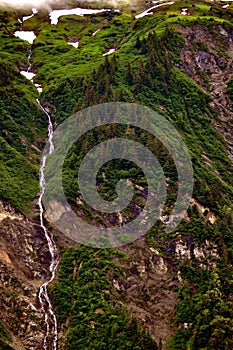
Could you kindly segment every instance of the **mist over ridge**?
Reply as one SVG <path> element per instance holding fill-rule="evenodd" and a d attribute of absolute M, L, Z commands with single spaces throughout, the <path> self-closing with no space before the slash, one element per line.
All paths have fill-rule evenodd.
<path fill-rule="evenodd" d="M 0 4 L 0 7 L 10 7 L 15 9 L 30 8 L 39 8 L 44 7 L 49 8 L 53 6 L 59 7 L 57 6 L 63 6 L 69 3 L 69 6 L 71 2 L 67 2 L 66 0 L 16 0 L 2 0 Z M 99 4 L 99 8 L 104 7 L 107 5 L 114 7 L 124 6 L 128 4 L 132 6 L 141 3 L 145 2 L 141 0 L 104 0 L 106 1 L 99 0 L 93 1 L 95 0 L 89 0 L 81 1 L 83 0 L 79 1 L 73 1 L 74 8 L 75 7 L 77 7 L 83 3 L 85 4 L 90 3 L 90 5 L 93 4 Z"/>

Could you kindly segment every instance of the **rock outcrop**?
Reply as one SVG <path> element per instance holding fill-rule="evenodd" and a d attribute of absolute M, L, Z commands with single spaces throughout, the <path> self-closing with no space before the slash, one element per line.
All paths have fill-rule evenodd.
<path fill-rule="evenodd" d="M 6 328 L 11 332 L 13 340 L 13 347 L 17 350 L 26 350 L 41 349 L 44 335 L 44 317 L 40 310 L 40 306 L 38 302 L 37 295 L 39 286 L 48 278 L 48 268 L 50 257 L 43 233 L 39 225 L 28 218 L 15 212 L 10 206 L 0 202 L 0 284 L 1 288 L 0 305 L 1 303 L 0 316 L 1 320 Z"/>

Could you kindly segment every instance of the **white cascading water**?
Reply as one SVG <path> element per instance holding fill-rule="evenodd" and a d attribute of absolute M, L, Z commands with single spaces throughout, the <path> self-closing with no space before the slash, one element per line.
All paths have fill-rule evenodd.
<path fill-rule="evenodd" d="M 56 316 L 51 303 L 50 299 L 48 295 L 48 285 L 54 280 L 55 276 L 58 266 L 59 262 L 58 251 L 53 237 L 47 230 L 44 224 L 44 219 L 43 217 L 44 211 L 42 203 L 42 199 L 45 191 L 45 187 L 46 183 L 45 180 L 44 171 L 46 163 L 47 156 L 51 154 L 54 150 L 54 146 L 52 141 L 53 137 L 53 127 L 50 115 L 48 113 L 40 103 L 38 99 L 35 100 L 41 109 L 45 114 L 47 118 L 48 126 L 48 135 L 49 149 L 47 154 L 42 157 L 40 168 L 40 193 L 38 203 L 40 214 L 40 224 L 44 232 L 47 241 L 50 254 L 51 258 L 50 268 L 50 279 L 43 284 L 39 289 L 38 297 L 41 307 L 41 311 L 43 312 L 45 321 L 46 329 L 46 333 L 43 342 L 43 350 L 57 350 L 58 335 L 57 322 Z M 26 73 L 31 73 L 32 63 L 31 65 L 32 50 L 30 47 L 30 51 L 28 57 L 28 67 Z M 49 349 L 49 337 L 52 338 L 52 348 Z M 19 18 L 20 28 L 20 32 L 22 32 L 22 22 Z M 32 77 L 26 74 L 26 77 L 33 83 Z"/>
<path fill-rule="evenodd" d="M 48 338 L 51 333 L 53 337 L 52 346 L 52 350 L 57 350 L 58 333 L 57 326 L 57 320 L 50 299 L 49 299 L 47 287 L 52 282 L 55 277 L 56 272 L 59 262 L 57 248 L 53 236 L 49 234 L 44 224 L 43 215 L 44 211 L 42 203 L 42 199 L 44 194 L 46 181 L 45 180 L 44 171 L 46 163 L 47 156 L 53 152 L 54 148 L 52 140 L 53 138 L 53 127 L 50 115 L 48 113 L 42 106 L 37 98 L 37 102 L 39 106 L 45 114 L 47 118 L 48 122 L 48 135 L 49 149 L 47 155 L 43 156 L 40 167 L 40 194 L 38 202 L 39 207 L 40 211 L 40 224 L 43 230 L 48 244 L 49 250 L 51 256 L 50 271 L 51 275 L 50 279 L 43 284 L 39 289 L 39 293 L 38 295 L 41 307 L 43 313 L 45 318 L 46 330 L 46 334 L 44 338 L 43 345 L 43 350 L 48 350 Z"/>
<path fill-rule="evenodd" d="M 32 54 L 32 50 L 30 47 L 30 51 L 28 57 L 28 65 L 27 72 L 29 73 L 31 69 L 32 66 L 31 61 Z"/>

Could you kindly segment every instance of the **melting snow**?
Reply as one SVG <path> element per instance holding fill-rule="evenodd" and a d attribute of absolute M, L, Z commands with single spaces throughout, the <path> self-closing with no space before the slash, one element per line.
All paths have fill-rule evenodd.
<path fill-rule="evenodd" d="M 105 56 L 111 54 L 116 51 L 113 47 L 112 49 L 110 49 L 105 53 L 102 55 Z"/>
<path fill-rule="evenodd" d="M 39 93 L 42 93 L 43 88 L 42 88 L 41 84 L 34 84 L 37 89 Z"/>
<path fill-rule="evenodd" d="M 183 8 L 181 12 L 182 15 L 187 15 L 188 8 Z"/>
<path fill-rule="evenodd" d="M 99 32 L 101 30 L 99 29 L 95 31 L 92 35 L 93 36 Z"/>
<path fill-rule="evenodd" d="M 29 16 L 25 16 L 22 18 L 23 22 L 27 20 L 28 19 L 32 18 L 34 15 L 38 13 L 38 10 L 35 8 L 32 9 L 32 14 Z"/>
<path fill-rule="evenodd" d="M 60 10 L 55 10 L 51 12 L 50 13 L 49 15 L 51 20 L 51 24 L 52 24 L 56 25 L 60 16 L 69 15 L 75 15 L 82 16 L 86 14 L 94 14 L 102 12 L 111 11 L 110 9 L 104 9 L 96 10 L 92 9 L 74 8 L 76 9 Z"/>
<path fill-rule="evenodd" d="M 33 14 L 29 16 L 24 16 L 22 19 L 23 22 L 33 17 L 35 15 Z"/>
<path fill-rule="evenodd" d="M 14 33 L 14 37 L 15 36 L 23 40 L 27 41 L 31 44 L 32 44 L 36 37 L 36 36 L 33 31 L 17 31 Z"/>
<path fill-rule="evenodd" d="M 153 13 L 154 12 L 149 12 L 152 10 L 159 7 L 167 5 L 171 5 L 175 2 L 173 0 L 172 2 L 162 3 L 163 4 L 158 4 L 152 7 L 138 15 L 135 16 L 136 19 L 141 18 L 148 15 L 152 15 Z"/>
<path fill-rule="evenodd" d="M 23 71 L 19 72 L 23 75 L 29 80 L 33 82 L 33 79 L 35 75 L 34 73 L 25 71 Z"/>
<path fill-rule="evenodd" d="M 76 48 L 78 48 L 79 44 L 79 42 L 68 42 L 66 43 Z"/>
<path fill-rule="evenodd" d="M 42 88 L 41 84 L 34 83 L 33 78 L 34 78 L 36 74 L 31 72 L 25 71 L 20 71 L 20 73 L 33 83 L 37 89 L 40 94 L 42 92 Z"/>

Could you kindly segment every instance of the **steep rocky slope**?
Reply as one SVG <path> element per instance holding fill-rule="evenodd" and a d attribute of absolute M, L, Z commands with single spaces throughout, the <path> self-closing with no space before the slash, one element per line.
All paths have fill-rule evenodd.
<path fill-rule="evenodd" d="M 178 28 L 185 40 L 185 44 L 181 53 L 181 58 L 183 62 L 182 69 L 205 91 L 211 95 L 213 100 L 210 104 L 218 113 L 218 117 L 220 120 L 213 121 L 214 124 L 225 138 L 229 146 L 228 153 L 232 162 L 233 160 L 232 156 L 233 152 L 232 146 L 233 122 L 232 102 L 227 93 L 227 85 L 232 75 L 233 53 L 233 33 L 232 29 L 225 29 L 223 26 L 216 24 L 211 32 L 205 26 L 197 24 L 191 27 Z"/>
<path fill-rule="evenodd" d="M 41 349 L 44 335 L 44 325 L 43 314 L 41 313 L 37 297 L 39 287 L 49 276 L 48 270 L 50 258 L 48 249 L 43 232 L 39 224 L 21 214 L 16 213 L 13 208 L 5 203 L 1 202 L 0 207 L 0 230 L 1 234 L 0 245 L 1 273 L 1 307 L 0 316 L 3 323 L 10 331 L 13 338 L 13 348 L 18 349 Z"/>
<path fill-rule="evenodd" d="M 177 2 L 173 5 L 154 9 L 155 14 L 135 20 L 135 12 L 126 11 L 122 14 L 114 12 L 82 17 L 66 16 L 60 18 L 56 27 L 51 25 L 47 11 L 40 11 L 21 25 L 17 19 L 24 13 L 10 10 L 1 12 L 1 89 L 2 97 L 1 130 L 3 175 L 4 181 L 1 186 L 2 200 L 0 204 L 0 279 L 1 283 L 0 310 L 0 349 L 41 349 L 46 329 L 38 298 L 38 289 L 49 277 L 50 255 L 44 233 L 39 223 L 36 201 L 39 165 L 39 160 L 46 132 L 45 117 L 35 102 L 39 95 L 34 86 L 20 75 L 19 71 L 28 67 L 28 53 L 36 81 L 42 86 L 41 102 L 51 112 L 55 126 L 78 109 L 102 102 L 121 101 L 139 102 L 163 113 L 176 127 L 186 141 L 192 158 L 195 172 L 195 187 L 189 210 L 181 224 L 172 234 L 165 234 L 164 227 L 177 187 L 177 177 L 166 162 L 168 156 L 163 148 L 159 159 L 168 173 L 169 198 L 165 215 L 146 236 L 135 242 L 112 251 L 93 250 L 79 245 L 65 237 L 46 221 L 49 231 L 54 234 L 61 253 L 61 263 L 56 280 L 48 289 L 57 315 L 59 336 L 58 349 L 71 350 L 79 348 L 93 349 L 163 349 L 180 350 L 205 348 L 230 350 L 232 346 L 233 330 L 231 319 L 232 301 L 233 227 L 232 200 L 233 122 L 232 103 L 226 91 L 228 82 L 232 76 L 233 44 L 232 5 L 223 12 L 221 4 Z M 67 183 L 67 194 L 74 210 L 89 218 L 93 215 L 84 207 L 80 210 L 72 176 Z M 37 37 L 32 45 L 14 37 L 14 32 L 20 28 L 34 31 Z M 80 146 L 78 156 L 71 155 L 72 167 L 76 167 L 75 159 L 84 151 Z M 114 46 L 115 55 L 101 56 Z M 105 217 L 94 212 L 94 220 L 101 220 Z M 79 42 L 78 48 L 68 45 L 68 41 Z M 108 194 L 113 186 L 111 182 L 104 187 Z M 181 15 L 182 8 L 188 6 L 188 15 Z"/>

